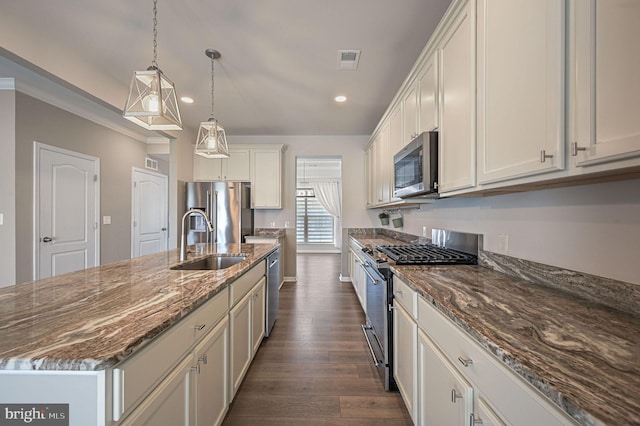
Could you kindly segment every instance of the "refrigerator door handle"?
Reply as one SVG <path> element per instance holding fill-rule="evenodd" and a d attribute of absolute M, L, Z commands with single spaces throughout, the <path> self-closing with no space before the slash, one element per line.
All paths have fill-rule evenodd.
<path fill-rule="evenodd" d="M 212 232 L 212 237 L 213 241 L 211 242 L 217 243 L 217 236 L 218 228 L 217 230 L 218 224 L 217 218 L 218 198 L 218 192 L 219 191 L 215 190 L 213 196 L 214 194 L 212 210 L 209 216 L 210 218 L 211 223 L 214 225 L 215 229 L 213 233 Z"/>
<path fill-rule="evenodd" d="M 206 213 L 208 216 L 210 221 L 212 219 L 211 200 L 211 193 L 208 189 L 206 192 Z M 206 242 L 209 243 L 210 241 L 210 232 L 207 232 Z"/>

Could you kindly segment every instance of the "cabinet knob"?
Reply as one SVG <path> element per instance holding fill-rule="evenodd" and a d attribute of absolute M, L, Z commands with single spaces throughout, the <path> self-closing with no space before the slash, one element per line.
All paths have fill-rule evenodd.
<path fill-rule="evenodd" d="M 200 325 L 195 325 L 194 328 L 196 331 L 200 331 L 204 329 L 206 326 L 206 324 L 198 324 Z"/>
<path fill-rule="evenodd" d="M 195 371 L 199 376 L 200 372 L 200 365 L 198 362 L 195 367 L 191 367 L 190 370 L 191 371 Z"/>
<path fill-rule="evenodd" d="M 571 156 L 577 156 L 579 151 L 585 151 L 588 149 L 585 147 L 580 147 L 578 146 L 578 142 L 574 142 L 572 143 L 571 144 Z"/>
<path fill-rule="evenodd" d="M 207 354 L 204 354 L 203 356 L 199 358 L 198 362 L 201 362 L 206 365 L 208 360 Z"/>
<path fill-rule="evenodd" d="M 476 419 L 474 414 L 472 412 L 470 415 L 470 420 L 469 425 L 472 426 L 480 424 L 484 424 L 483 423 L 482 419 L 478 418 Z"/>
<path fill-rule="evenodd" d="M 545 163 L 546 161 L 546 159 L 550 159 L 554 157 L 553 156 L 552 154 L 548 154 L 547 155 L 546 150 L 541 150 L 540 153 L 540 161 L 541 163 Z"/>
<path fill-rule="evenodd" d="M 468 367 L 468 366 L 473 364 L 473 360 L 471 359 L 466 359 L 459 355 L 458 360 L 464 367 Z"/>
<path fill-rule="evenodd" d="M 462 394 L 458 393 L 455 388 L 451 390 L 451 401 L 452 403 L 456 403 L 458 399 L 463 399 Z"/>

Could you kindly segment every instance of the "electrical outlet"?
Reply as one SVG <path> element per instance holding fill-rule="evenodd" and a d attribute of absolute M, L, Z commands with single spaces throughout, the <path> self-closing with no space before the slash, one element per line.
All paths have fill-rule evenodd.
<path fill-rule="evenodd" d="M 0 225 L 3 225 L 4 223 L 4 214 L 2 213 L 0 213 Z"/>
<path fill-rule="evenodd" d="M 422 231 L 422 235 L 423 237 L 427 237 L 427 227 L 425 226 L 423 226 Z"/>
<path fill-rule="evenodd" d="M 496 237 L 498 237 L 498 244 L 497 251 L 502 254 L 508 254 L 509 239 L 509 235 L 507 234 L 500 234 Z"/>
<path fill-rule="evenodd" d="M 111 216 L 103 216 L 103 225 L 110 225 L 111 223 Z"/>

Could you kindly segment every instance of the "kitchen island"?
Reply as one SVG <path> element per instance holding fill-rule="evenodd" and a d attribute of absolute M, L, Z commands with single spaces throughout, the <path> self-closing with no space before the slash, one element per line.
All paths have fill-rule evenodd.
<path fill-rule="evenodd" d="M 461 266 L 391 266 L 393 274 L 411 287 L 423 303 L 433 308 L 464 334 L 491 354 L 492 358 L 536 390 L 577 423 L 588 425 L 599 424 L 640 424 L 640 404 L 637 397 L 640 393 L 640 322 L 636 316 L 551 288 L 531 283 L 519 278 L 501 273 L 484 266 Z M 359 233 L 350 236 L 360 245 L 373 248 L 377 245 L 400 244 L 410 242 L 384 233 Z M 565 279 L 571 279 L 571 273 L 558 274 Z M 485 254 L 480 253 L 482 265 Z"/>
<path fill-rule="evenodd" d="M 204 308 L 209 317 L 223 311 L 225 320 L 231 305 L 252 289 L 241 280 L 250 273 L 257 282 L 264 274 L 264 259 L 278 248 L 277 244 L 232 244 L 228 245 L 206 245 L 197 256 L 189 254 L 187 263 L 211 255 L 246 254 L 245 260 L 226 269 L 214 270 L 172 270 L 178 263 L 178 250 L 173 250 L 0 289 L 0 403 L 70 403 L 70 424 L 111 424 L 114 410 L 110 401 L 117 367 L 145 351 L 187 318 L 191 318 Z M 73 392 L 73 386 L 85 387 L 77 394 L 79 403 L 62 399 L 58 393 Z M 57 377 L 73 377 L 78 383 L 68 383 L 53 391 Z M 28 382 L 34 386 L 23 395 L 15 384 Z M 198 337 L 188 335 L 189 345 L 198 343 Z M 207 326 L 202 332 L 210 332 L 205 315 L 201 322 Z M 233 283 L 244 283 L 237 290 L 233 291 Z M 79 421 L 79 414 L 92 416 Z M 215 309 L 206 306 L 215 302 Z M 36 388 L 41 379 L 42 388 Z"/>

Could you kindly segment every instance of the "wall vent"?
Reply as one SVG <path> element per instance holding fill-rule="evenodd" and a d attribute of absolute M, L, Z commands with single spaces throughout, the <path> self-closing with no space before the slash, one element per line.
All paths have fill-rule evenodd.
<path fill-rule="evenodd" d="M 148 157 L 146 158 L 145 159 L 145 166 L 148 170 L 149 169 L 156 171 L 158 170 L 158 161 Z"/>
<path fill-rule="evenodd" d="M 356 70 L 358 66 L 360 55 L 360 50 L 338 50 L 338 70 Z"/>

